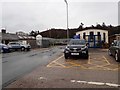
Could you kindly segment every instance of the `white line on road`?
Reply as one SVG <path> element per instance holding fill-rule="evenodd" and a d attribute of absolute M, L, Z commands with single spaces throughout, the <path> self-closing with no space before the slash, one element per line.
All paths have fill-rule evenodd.
<path fill-rule="evenodd" d="M 119 87 L 120 85 L 116 84 L 106 83 L 106 85 L 114 87 Z"/>
<path fill-rule="evenodd" d="M 76 81 L 79 83 L 83 83 L 84 84 L 88 82 L 86 81 Z"/>
<path fill-rule="evenodd" d="M 105 85 L 113 87 L 119 87 L 120 85 L 118 84 L 109 83 L 97 82 L 93 82 L 83 81 L 77 80 L 79 81 L 75 80 L 71 80 L 72 83 L 77 83 L 86 84 L 99 85 Z"/>
<path fill-rule="evenodd" d="M 105 85 L 105 83 L 99 82 L 88 82 L 88 84 L 92 84 L 99 85 Z"/>

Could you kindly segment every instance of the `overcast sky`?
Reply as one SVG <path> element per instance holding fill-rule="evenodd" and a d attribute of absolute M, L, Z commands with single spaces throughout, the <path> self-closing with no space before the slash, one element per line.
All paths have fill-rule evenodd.
<path fill-rule="evenodd" d="M 42 31 L 53 28 L 61 28 L 66 29 L 66 5 L 64 1 L 65 0 L 60 0 L 58 1 L 54 0 L 54 1 L 52 0 L 52 2 L 48 0 L 43 1 L 43 0 L 40 1 L 42 2 L 14 2 L 6 2 L 2 3 L 2 27 L 7 29 L 7 32 L 10 32 L 23 31 L 28 33 L 29 32 L 32 30 L 37 30 Z M 118 2 L 82 2 L 76 1 L 76 2 L 68 0 L 69 8 L 69 28 L 78 28 L 81 22 L 85 24 L 83 25 L 86 26 L 96 25 L 96 23 L 98 23 L 102 24 L 102 22 L 105 22 L 106 25 L 110 25 L 111 24 L 115 26 L 119 25 L 118 24 Z"/>

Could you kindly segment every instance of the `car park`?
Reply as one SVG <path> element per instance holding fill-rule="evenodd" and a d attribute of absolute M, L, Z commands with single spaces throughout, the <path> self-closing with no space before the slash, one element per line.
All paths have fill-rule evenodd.
<path fill-rule="evenodd" d="M 8 45 L 9 49 L 12 50 L 16 50 L 20 49 L 21 51 L 25 51 L 25 50 L 29 51 L 31 48 L 32 47 L 28 44 L 24 44 L 20 42 L 9 42 Z"/>
<path fill-rule="evenodd" d="M 119 41 L 115 40 L 111 45 L 108 51 L 108 53 L 110 56 L 114 56 L 116 61 L 119 62 L 120 60 L 120 39 Z"/>
<path fill-rule="evenodd" d="M 68 59 L 68 57 L 73 56 L 80 56 L 84 57 L 88 59 L 89 56 L 88 51 L 88 45 L 84 39 L 80 40 L 82 39 L 71 39 L 67 46 L 66 47 L 64 51 L 64 55 L 65 59 Z"/>
<path fill-rule="evenodd" d="M 10 50 L 7 45 L 0 43 L 0 53 L 6 53 L 10 52 Z"/>

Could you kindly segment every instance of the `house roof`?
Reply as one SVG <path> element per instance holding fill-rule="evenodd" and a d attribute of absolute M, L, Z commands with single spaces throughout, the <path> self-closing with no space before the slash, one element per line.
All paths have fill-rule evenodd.
<path fill-rule="evenodd" d="M 18 36 L 15 34 L 6 33 L 2 33 L 2 39 L 5 40 L 19 40 Z"/>
<path fill-rule="evenodd" d="M 22 40 L 35 39 L 35 37 L 26 35 L 19 35 L 8 33 L 3 33 L 0 35 L 0 39 L 5 40 Z"/>
<path fill-rule="evenodd" d="M 109 32 L 108 31 L 108 30 L 101 29 L 97 29 L 87 28 L 89 29 L 84 29 L 80 31 L 77 31 L 76 33 L 85 31 L 94 30 L 105 31 Z"/>

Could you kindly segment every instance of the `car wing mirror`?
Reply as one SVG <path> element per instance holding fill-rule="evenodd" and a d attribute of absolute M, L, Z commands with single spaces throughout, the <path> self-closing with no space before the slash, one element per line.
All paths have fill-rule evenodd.
<path fill-rule="evenodd" d="M 114 46 L 114 43 L 112 41 L 111 46 Z"/>

